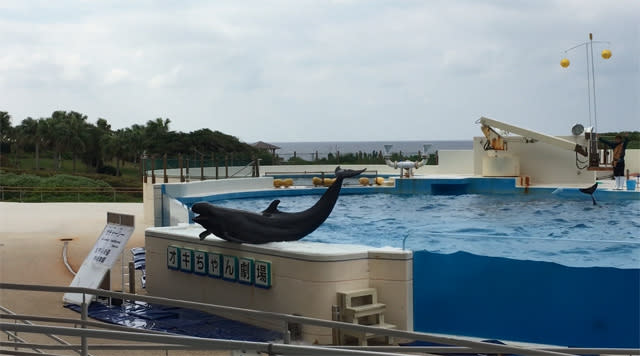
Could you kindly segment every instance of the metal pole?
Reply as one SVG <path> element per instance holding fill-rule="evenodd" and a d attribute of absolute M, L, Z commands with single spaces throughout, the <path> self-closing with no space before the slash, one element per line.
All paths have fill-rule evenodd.
<path fill-rule="evenodd" d="M 593 101 L 593 105 L 594 125 L 594 130 L 597 134 L 598 130 L 597 125 L 597 117 L 596 94 L 596 89 L 594 65 L 593 52 L 593 37 L 591 32 L 589 35 L 590 41 L 589 48 L 590 46 L 591 57 L 590 55 L 591 61 L 591 73 L 592 81 Z"/>
<path fill-rule="evenodd" d="M 83 293 L 82 302 L 81 319 L 84 323 L 85 322 L 87 321 L 88 311 L 88 305 L 86 301 L 86 293 Z M 81 355 L 84 356 L 88 356 L 88 344 L 87 337 L 83 334 L 81 337 Z M 86 328 L 86 324 L 82 323 L 84 324 L 80 327 L 82 328 Z"/>
<path fill-rule="evenodd" d="M 589 124 L 591 126 L 593 126 L 592 122 L 591 101 L 591 81 L 589 69 L 589 50 L 588 45 L 585 45 L 586 62 L 587 60 L 586 66 L 588 85 L 587 89 L 588 99 L 588 104 Z"/>
<path fill-rule="evenodd" d="M 156 183 L 155 168 L 155 157 L 152 156 L 151 159 L 151 170 L 152 184 L 154 184 Z M 166 178 L 166 175 L 165 176 Z"/>
<path fill-rule="evenodd" d="M 163 172 L 164 178 L 163 182 L 166 183 L 168 183 L 167 168 L 167 155 L 166 152 L 163 156 Z"/>
<path fill-rule="evenodd" d="M 202 153 L 200 156 L 200 160 L 201 176 L 201 180 L 204 180 L 204 156 Z"/>
<path fill-rule="evenodd" d="M 283 343 L 286 344 L 290 344 L 291 342 L 291 334 L 289 328 L 289 322 L 286 320 L 284 320 L 283 340 Z"/>
<path fill-rule="evenodd" d="M 217 162 L 215 159 L 215 153 L 212 153 L 212 158 L 213 164 L 215 167 L 215 179 L 218 180 L 219 178 L 219 170 Z"/>
<path fill-rule="evenodd" d="M 179 162 L 180 174 L 180 182 L 184 182 L 183 167 L 182 154 L 179 154 L 178 158 Z"/>
<path fill-rule="evenodd" d="M 125 272 L 125 259 L 124 248 L 121 253 L 121 291 L 124 292 L 125 290 L 125 280 L 124 276 Z"/>
<path fill-rule="evenodd" d="M 130 261 L 128 265 L 129 277 L 129 293 L 131 294 L 135 294 L 136 287 L 135 282 L 135 266 L 134 262 Z"/>
<path fill-rule="evenodd" d="M 332 341 L 333 345 L 341 345 L 340 333 L 340 329 L 336 328 L 332 328 Z M 340 312 L 340 307 L 337 305 L 332 305 L 332 320 L 335 321 L 341 321 Z"/>

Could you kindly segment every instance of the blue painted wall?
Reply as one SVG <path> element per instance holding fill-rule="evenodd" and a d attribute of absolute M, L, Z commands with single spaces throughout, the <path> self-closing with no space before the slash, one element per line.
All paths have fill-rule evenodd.
<path fill-rule="evenodd" d="M 414 326 L 416 331 L 440 333 L 579 347 L 640 347 L 640 269 L 623 269 L 599 267 L 577 268 L 547 262 L 523 261 L 474 255 L 463 252 L 446 255 L 417 250 L 414 254 Z"/>

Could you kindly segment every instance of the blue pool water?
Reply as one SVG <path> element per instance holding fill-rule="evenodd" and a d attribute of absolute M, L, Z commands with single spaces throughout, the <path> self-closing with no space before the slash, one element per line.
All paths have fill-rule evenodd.
<path fill-rule="evenodd" d="M 553 262 L 575 267 L 595 267 L 640 268 L 640 200 L 602 202 L 594 206 L 586 194 L 583 199 L 560 199 L 550 195 L 429 195 L 358 194 L 353 195 L 341 195 L 330 217 L 316 231 L 303 239 L 309 241 L 336 243 L 362 244 L 377 247 L 388 246 L 442 253 L 461 251 L 486 256 Z M 291 212 L 307 209 L 319 199 L 319 195 L 232 199 L 213 202 L 217 205 L 258 212 L 264 210 L 274 198 L 281 199 L 280 210 Z"/>

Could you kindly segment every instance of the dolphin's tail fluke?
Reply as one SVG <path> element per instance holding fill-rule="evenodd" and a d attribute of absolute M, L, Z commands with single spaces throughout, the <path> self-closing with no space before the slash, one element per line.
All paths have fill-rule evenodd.
<path fill-rule="evenodd" d="M 366 168 L 361 170 L 341 169 L 339 165 L 335 170 L 336 179 L 340 177 L 345 178 L 350 178 L 358 175 L 367 170 L 366 169 Z"/>
<path fill-rule="evenodd" d="M 595 183 L 595 184 L 587 188 L 582 188 L 578 189 L 583 193 L 588 194 L 593 194 L 597 188 L 598 187 L 598 183 Z"/>
<path fill-rule="evenodd" d="M 596 201 L 593 195 L 593 194 L 597 188 L 598 184 L 599 183 L 595 183 L 595 184 L 587 188 L 580 188 L 579 191 L 586 194 L 590 195 L 592 199 L 593 203 L 593 205 L 597 205 Z"/>

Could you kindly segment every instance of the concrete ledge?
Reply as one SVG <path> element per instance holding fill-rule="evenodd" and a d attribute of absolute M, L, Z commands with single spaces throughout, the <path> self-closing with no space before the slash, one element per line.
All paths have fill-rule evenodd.
<path fill-rule="evenodd" d="M 375 248 L 359 245 L 342 245 L 300 241 L 271 243 L 262 245 L 234 244 L 212 236 L 202 241 L 197 236 L 203 229 L 195 225 L 183 225 L 171 227 L 148 228 L 145 234 L 145 244 L 147 251 L 147 291 L 151 295 L 237 307 L 300 315 L 331 320 L 331 306 L 337 304 L 336 292 L 373 287 L 378 289 L 381 303 L 388 305 L 387 319 L 401 329 L 413 330 L 413 252 L 394 248 Z M 188 254 L 194 262 L 197 256 L 222 256 L 222 260 L 237 261 L 235 270 L 239 271 L 239 261 L 252 261 L 254 267 L 259 263 L 268 263 L 270 284 L 266 287 L 259 286 L 254 274 L 253 282 L 244 283 L 241 279 L 220 278 L 209 275 L 207 271 L 195 271 L 193 261 L 190 268 L 183 269 L 169 266 L 169 253 L 175 250 Z M 331 329 L 308 326 L 303 329 L 303 340 L 309 342 L 331 343 Z M 243 320 L 264 327 L 280 329 L 281 325 L 269 325 L 266 321 L 254 320 Z M 221 267 L 226 267 L 226 262 L 220 262 Z"/>

